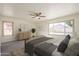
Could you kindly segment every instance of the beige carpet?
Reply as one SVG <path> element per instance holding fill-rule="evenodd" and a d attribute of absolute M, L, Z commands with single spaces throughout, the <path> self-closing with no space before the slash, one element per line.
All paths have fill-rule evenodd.
<path fill-rule="evenodd" d="M 16 48 L 18 49 L 14 49 L 10 51 L 10 54 L 14 56 L 17 56 L 25 54 L 22 52 L 24 52 L 23 48 Z"/>
<path fill-rule="evenodd" d="M 24 52 L 24 48 L 16 48 L 18 49 L 14 49 L 10 51 L 10 54 L 13 56 L 28 56 L 28 54 Z"/>
<path fill-rule="evenodd" d="M 0 44 L 2 45 L 1 48 L 1 56 L 28 56 L 28 54 L 26 53 L 24 53 L 24 41 L 11 41 L 13 42 L 8 42 Z"/>

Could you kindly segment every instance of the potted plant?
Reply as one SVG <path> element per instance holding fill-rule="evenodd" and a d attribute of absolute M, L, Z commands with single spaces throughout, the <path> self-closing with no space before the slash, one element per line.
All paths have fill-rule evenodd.
<path fill-rule="evenodd" d="M 32 38 L 33 36 L 34 38 L 34 32 L 35 34 L 36 30 L 35 28 L 31 28 L 33 29 L 31 30 L 33 34 Z"/>

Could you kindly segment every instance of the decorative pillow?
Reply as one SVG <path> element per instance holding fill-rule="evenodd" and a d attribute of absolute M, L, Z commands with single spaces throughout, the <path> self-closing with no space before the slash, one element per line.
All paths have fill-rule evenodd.
<path fill-rule="evenodd" d="M 64 53 L 68 45 L 70 38 L 71 38 L 70 35 L 67 35 L 64 40 L 60 43 L 58 47 L 58 51 Z"/>

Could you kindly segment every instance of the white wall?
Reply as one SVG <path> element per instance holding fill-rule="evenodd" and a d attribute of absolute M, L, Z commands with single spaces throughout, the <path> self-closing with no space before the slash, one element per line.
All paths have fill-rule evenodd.
<path fill-rule="evenodd" d="M 35 27 L 34 22 L 30 21 L 26 19 L 22 19 L 13 17 L 1 16 L 0 17 L 0 42 L 2 43 L 11 41 L 16 40 L 16 36 L 18 32 L 18 28 L 20 27 L 20 24 L 22 24 L 22 31 L 27 31 L 34 27 Z M 14 24 L 13 27 L 14 25 L 13 32 L 13 36 L 2 36 L 2 21 L 9 21 L 14 22 Z"/>
<path fill-rule="evenodd" d="M 22 24 L 24 25 L 23 30 L 24 31 L 30 30 L 31 28 L 36 27 L 36 31 L 39 36 L 39 34 L 42 35 L 40 34 L 44 35 L 48 35 L 48 24 L 51 23 L 58 22 L 66 20 L 73 20 L 74 18 L 74 28 L 75 34 L 78 38 L 79 36 L 79 25 L 78 27 L 79 23 L 79 14 L 75 14 L 73 15 L 72 15 L 61 17 L 54 19 L 53 19 L 46 21 L 35 22 L 27 20 L 26 18 L 26 20 L 24 19 L 17 18 L 11 17 L 0 16 L 0 41 L 1 43 L 11 41 L 16 40 L 16 36 L 18 32 L 19 25 Z M 10 21 L 14 22 L 14 35 L 12 36 L 4 36 L 6 37 L 2 36 L 2 21 Z M 57 36 L 53 35 L 53 37 L 58 38 L 60 38 L 60 36 Z"/>
<path fill-rule="evenodd" d="M 74 32 L 76 33 L 74 33 L 76 37 L 79 37 L 79 13 L 71 15 L 70 15 L 57 18 L 45 21 L 37 22 L 36 27 L 37 25 L 38 32 L 38 36 L 39 34 L 42 35 L 48 35 L 48 24 L 50 23 L 59 22 L 67 20 L 74 20 Z M 56 38 L 60 38 L 62 36 L 53 35 L 52 36 Z"/>

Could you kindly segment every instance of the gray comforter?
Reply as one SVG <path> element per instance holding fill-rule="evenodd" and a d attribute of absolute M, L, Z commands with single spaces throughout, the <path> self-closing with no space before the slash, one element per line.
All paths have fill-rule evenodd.
<path fill-rule="evenodd" d="M 42 56 L 51 56 L 53 51 L 57 48 L 57 46 L 51 43 L 50 43 L 45 42 L 35 47 L 34 51 L 37 55 Z"/>
<path fill-rule="evenodd" d="M 39 45 L 45 41 L 50 40 L 52 38 L 45 37 L 41 37 L 39 38 L 38 38 L 28 42 L 27 44 L 26 42 L 26 51 L 29 55 L 33 55 L 33 54 L 35 47 Z"/>

